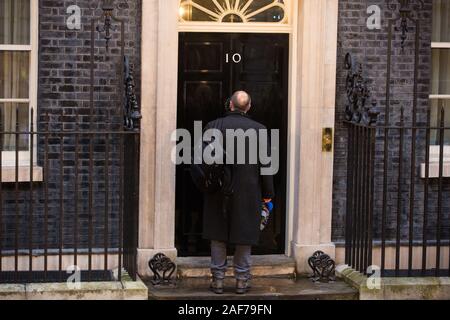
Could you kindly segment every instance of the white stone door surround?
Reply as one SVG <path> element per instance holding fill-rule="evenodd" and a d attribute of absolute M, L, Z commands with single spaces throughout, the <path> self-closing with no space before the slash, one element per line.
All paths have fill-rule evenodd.
<path fill-rule="evenodd" d="M 334 128 L 335 116 L 336 65 L 338 0 L 294 0 L 294 18 L 292 22 L 290 62 L 289 132 L 287 207 L 287 225 L 286 254 L 296 259 L 298 273 L 308 272 L 307 259 L 314 251 L 321 250 L 335 257 L 335 247 L 331 240 L 333 164 L 333 153 L 322 153 L 322 128 Z M 143 0 L 142 5 L 142 64 L 141 103 L 143 116 L 140 179 L 140 206 L 138 264 L 140 276 L 151 276 L 147 263 L 155 254 L 162 252 L 174 260 L 177 255 L 175 244 L 175 166 L 171 161 L 171 154 L 174 143 L 170 140 L 172 132 L 176 129 L 177 108 L 178 34 L 178 0 Z M 233 24 L 232 28 L 239 33 L 238 24 Z"/>

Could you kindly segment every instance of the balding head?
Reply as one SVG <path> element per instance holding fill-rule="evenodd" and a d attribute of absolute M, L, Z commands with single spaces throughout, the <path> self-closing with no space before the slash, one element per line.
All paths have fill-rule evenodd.
<path fill-rule="evenodd" d="M 238 91 L 233 94 L 233 95 L 231 99 L 231 110 L 233 111 L 237 110 L 239 111 L 246 112 L 245 113 L 249 111 L 251 107 L 251 98 L 249 94 L 244 91 Z"/>

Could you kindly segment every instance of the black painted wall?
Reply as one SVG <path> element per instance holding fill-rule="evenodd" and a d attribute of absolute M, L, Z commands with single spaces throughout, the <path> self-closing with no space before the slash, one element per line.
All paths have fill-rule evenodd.
<path fill-rule="evenodd" d="M 120 58 L 120 32 L 114 31 L 109 45 L 110 51 L 106 52 L 103 34 L 96 33 L 95 58 L 94 109 L 92 118 L 89 100 L 90 80 L 90 24 L 92 18 L 102 16 L 101 1 L 79 0 L 39 0 L 39 80 L 37 110 L 39 131 L 54 130 L 116 130 L 121 128 L 122 119 L 118 80 L 122 73 L 119 67 Z M 117 135 L 110 135 L 110 152 L 108 158 L 105 152 L 106 135 L 97 134 L 92 136 L 87 135 L 79 137 L 79 149 L 75 148 L 75 135 L 65 134 L 63 141 L 58 134 L 48 136 L 48 147 L 45 135 L 38 135 L 38 165 L 44 167 L 48 191 L 44 183 L 35 183 L 33 187 L 33 249 L 44 249 L 46 229 L 48 229 L 48 249 L 57 249 L 61 244 L 64 249 L 73 248 L 75 240 L 79 249 L 88 247 L 88 220 L 92 219 L 92 244 L 94 248 L 104 246 L 104 235 L 105 213 L 107 207 L 109 223 L 109 246 L 118 247 L 119 179 L 119 139 Z M 2 248 L 8 250 L 14 247 L 17 229 L 19 248 L 28 248 L 30 224 L 30 183 L 19 184 L 16 208 L 15 184 L 3 184 L 3 217 Z M 115 0 L 115 15 L 125 21 L 125 53 L 135 66 L 135 78 L 139 95 L 140 67 L 141 0 Z M 66 25 L 67 7 L 77 4 L 81 9 L 81 30 L 69 30 Z M 76 204 L 75 187 L 75 151 L 79 154 L 78 205 L 78 238 L 74 238 Z M 105 158 L 109 159 L 109 200 L 106 208 L 105 202 Z M 92 216 L 89 218 L 89 188 L 90 176 L 93 183 Z M 89 151 L 91 140 L 93 147 L 93 171 L 89 170 Z M 46 223 L 46 198 L 48 198 Z M 61 157 L 61 145 L 65 154 Z M 61 158 L 63 162 L 63 172 L 61 172 Z M 48 156 L 47 165 L 45 159 L 46 151 Z"/>
<path fill-rule="evenodd" d="M 344 64 L 345 53 L 349 52 L 362 64 L 366 78 L 372 91 L 372 97 L 378 100 L 381 113 L 379 122 L 382 126 L 385 122 L 386 92 L 388 20 L 398 13 L 388 10 L 385 0 L 340 0 L 339 8 L 337 93 L 333 212 L 333 239 L 338 243 L 344 241 L 345 231 L 347 169 L 347 131 L 343 123 L 346 101 L 345 81 L 347 74 Z M 405 175 L 399 191 L 397 181 L 399 162 L 399 132 L 391 132 L 389 140 L 389 156 L 387 216 L 386 234 L 389 241 L 396 237 L 397 202 L 398 195 L 402 198 L 401 225 L 401 240 L 408 240 L 409 222 L 410 177 L 411 163 L 410 158 L 412 141 L 410 129 L 405 134 L 405 141 L 403 162 Z M 400 31 L 395 31 L 395 39 L 393 48 L 391 89 L 390 126 L 399 124 L 401 106 L 405 108 L 405 125 L 412 125 L 414 62 L 414 47 L 415 27 L 410 24 L 404 53 L 401 49 Z M 430 105 L 428 98 L 430 93 L 431 59 L 432 0 L 424 0 L 425 6 L 418 14 L 421 23 L 418 72 L 418 95 L 417 120 L 419 126 L 427 126 L 427 112 Z M 419 131 L 417 137 L 416 164 L 414 168 L 416 188 L 414 206 L 414 240 L 421 241 L 424 230 L 423 223 L 424 201 L 424 182 L 419 176 L 419 164 L 425 162 L 425 131 Z M 383 179 L 383 148 L 382 133 L 379 130 L 376 150 L 377 156 L 376 163 L 374 229 L 376 239 L 380 238 L 381 226 Z M 432 181 L 430 186 L 429 221 L 426 232 L 430 240 L 436 238 L 437 186 L 436 181 Z M 382 24 L 381 30 L 369 30 L 366 25 L 369 15 L 366 9 L 371 5 L 377 5 L 381 8 Z M 447 180 L 444 184 L 444 212 L 442 232 L 443 239 L 448 236 L 450 199 L 449 194 L 450 186 Z"/>

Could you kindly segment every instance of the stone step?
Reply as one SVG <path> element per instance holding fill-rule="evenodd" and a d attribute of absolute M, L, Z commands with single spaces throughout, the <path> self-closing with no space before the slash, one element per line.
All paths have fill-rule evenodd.
<path fill-rule="evenodd" d="M 295 278 L 295 268 L 296 270 L 295 260 L 283 255 L 267 255 L 265 256 L 253 256 L 252 259 L 253 264 L 252 269 L 252 273 L 253 277 L 266 277 Z M 188 258 L 177 258 L 178 275 L 178 279 L 193 278 L 208 278 L 211 276 L 210 267 L 210 257 L 192 257 Z M 230 266 L 227 273 L 227 277 L 233 277 L 233 261 L 232 257 L 228 257 L 228 266 Z"/>
<path fill-rule="evenodd" d="M 248 294 L 244 295 L 238 295 L 234 293 L 235 283 L 234 279 L 228 277 L 225 281 L 225 293 L 221 295 L 216 295 L 209 290 L 210 280 L 205 278 L 180 279 L 175 286 L 167 287 L 154 287 L 148 283 L 149 291 L 149 300 L 186 300 L 190 301 L 197 300 L 297 300 L 359 300 L 359 292 L 342 281 L 331 283 L 314 283 L 309 279 L 303 278 L 299 279 L 261 278 L 256 278 L 251 281 L 252 288 Z"/>

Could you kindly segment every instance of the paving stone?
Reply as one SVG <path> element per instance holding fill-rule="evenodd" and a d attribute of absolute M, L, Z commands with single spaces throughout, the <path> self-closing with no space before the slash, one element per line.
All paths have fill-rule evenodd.
<path fill-rule="evenodd" d="M 26 296 L 25 285 L 6 284 L 4 285 L 0 285 L 0 300 L 25 300 Z"/>
<path fill-rule="evenodd" d="M 30 284 L 26 285 L 26 294 L 28 300 L 121 300 L 123 297 L 123 288 L 121 283 L 117 282 L 100 282 L 98 283 L 81 283 L 80 288 L 70 289 L 65 283 L 45 284 Z"/>
<path fill-rule="evenodd" d="M 148 300 L 148 290 L 145 284 L 139 279 L 135 282 L 131 281 L 117 282 L 99 282 L 81 283 L 79 287 L 70 287 L 65 283 L 26 284 L 22 285 L 0 285 L 0 300 Z"/>
<path fill-rule="evenodd" d="M 135 282 L 131 281 L 124 281 L 122 282 L 123 288 L 123 299 L 126 300 L 147 300 L 148 294 L 148 289 L 146 285 L 141 281 L 140 280 Z"/>

